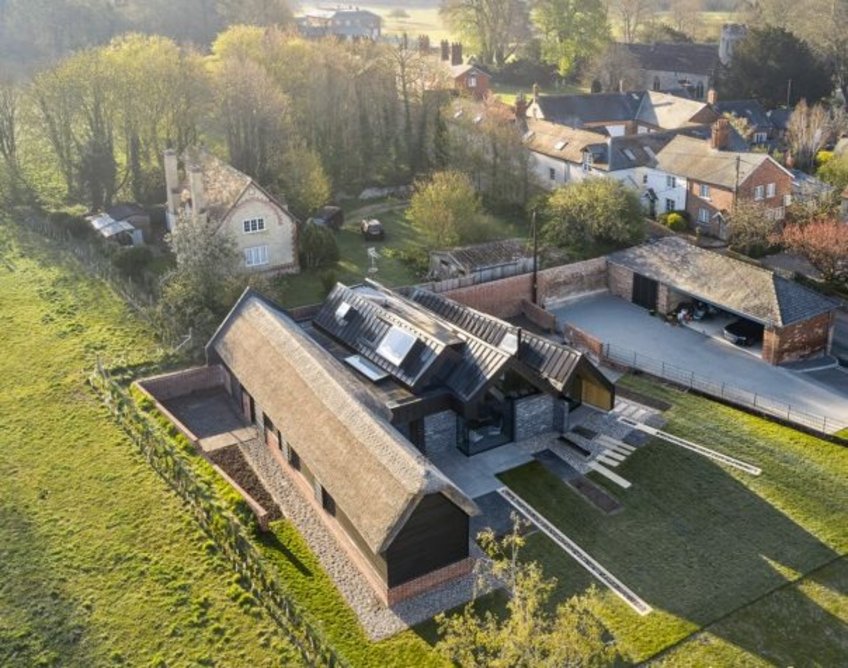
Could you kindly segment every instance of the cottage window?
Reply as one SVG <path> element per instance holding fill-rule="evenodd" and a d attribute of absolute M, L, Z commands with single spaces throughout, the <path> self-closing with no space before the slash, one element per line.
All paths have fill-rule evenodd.
<path fill-rule="evenodd" d="M 754 135 L 754 144 L 764 144 L 767 140 L 767 133 L 763 132 L 756 132 Z"/>
<path fill-rule="evenodd" d="M 470 88 L 476 88 L 477 86 L 477 76 L 473 74 L 470 74 L 467 79 L 467 86 Z"/>
<path fill-rule="evenodd" d="M 710 198 L 710 186 L 706 184 L 700 184 L 699 193 L 701 198 L 709 200 Z"/>
<path fill-rule="evenodd" d="M 643 185 L 648 183 L 648 174 L 646 173 L 642 175 L 642 181 Z"/>
<path fill-rule="evenodd" d="M 675 200 L 668 197 L 665 201 L 665 210 L 666 212 L 670 212 L 674 211 L 675 207 Z"/>
<path fill-rule="evenodd" d="M 254 219 L 243 220 L 243 227 L 244 233 L 254 233 L 266 230 L 265 229 L 265 222 L 263 218 L 252 218 Z"/>
<path fill-rule="evenodd" d="M 661 83 L 659 77 L 655 75 L 653 83 L 653 90 L 655 91 L 659 91 L 661 87 Z"/>
<path fill-rule="evenodd" d="M 767 198 L 771 198 L 775 197 L 776 193 L 776 184 L 772 182 L 772 183 L 767 184 L 766 189 L 766 196 Z"/>
<path fill-rule="evenodd" d="M 675 176 L 668 175 L 666 178 L 666 184 L 668 188 L 672 188 L 672 189 L 677 187 L 676 178 Z"/>
<path fill-rule="evenodd" d="M 788 206 L 792 204 L 792 195 L 787 193 L 783 197 L 783 204 L 784 206 Z"/>
<path fill-rule="evenodd" d="M 696 84 L 695 93 L 695 99 L 703 99 L 704 95 L 704 82 L 700 81 Z"/>
<path fill-rule="evenodd" d="M 336 511 L 335 501 L 331 495 L 322 486 L 321 491 L 321 503 L 323 508 L 326 512 L 332 516 L 334 516 Z"/>
<path fill-rule="evenodd" d="M 764 199 L 765 187 L 762 185 L 757 185 L 754 190 L 754 198 L 757 202 Z"/>
<path fill-rule="evenodd" d="M 556 172 L 555 168 L 549 168 L 549 179 L 555 182 L 556 178 Z"/>
<path fill-rule="evenodd" d="M 244 249 L 245 261 L 245 266 L 250 267 L 265 265 L 269 263 L 268 254 L 268 245 L 263 245 L 261 246 L 251 247 Z"/>
<path fill-rule="evenodd" d="M 301 462 L 299 454 L 289 445 L 288 448 L 289 459 L 288 460 L 291 467 L 295 470 L 301 470 Z"/>
<path fill-rule="evenodd" d="M 710 213 L 708 209 L 704 208 L 699 208 L 698 215 L 698 221 L 704 224 L 708 224 L 710 220 Z"/>

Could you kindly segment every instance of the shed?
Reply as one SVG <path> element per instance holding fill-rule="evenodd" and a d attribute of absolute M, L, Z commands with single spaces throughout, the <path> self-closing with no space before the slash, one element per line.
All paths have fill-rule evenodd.
<path fill-rule="evenodd" d="M 608 255 L 608 282 L 612 293 L 647 308 L 667 313 L 683 301 L 694 298 L 711 304 L 725 311 L 765 326 L 762 359 L 774 365 L 828 353 L 837 303 L 816 292 L 760 266 L 695 246 L 679 237 L 667 237 Z"/>
<path fill-rule="evenodd" d="M 519 238 L 504 240 L 466 246 L 445 250 L 430 251 L 429 277 L 436 280 L 473 276 L 480 281 L 489 281 L 532 271 L 533 263 L 532 251 L 528 246 L 528 240 Z"/>

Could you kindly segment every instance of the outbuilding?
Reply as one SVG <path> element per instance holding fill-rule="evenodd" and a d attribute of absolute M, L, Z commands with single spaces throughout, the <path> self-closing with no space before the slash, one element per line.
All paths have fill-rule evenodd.
<path fill-rule="evenodd" d="M 733 315 L 763 325 L 762 358 L 771 364 L 780 364 L 828 353 L 833 333 L 835 304 L 832 300 L 785 277 L 754 264 L 698 247 L 679 237 L 669 237 L 608 255 L 608 285 L 612 293 L 645 308 L 665 314 L 672 312 L 684 301 L 699 300 Z"/>

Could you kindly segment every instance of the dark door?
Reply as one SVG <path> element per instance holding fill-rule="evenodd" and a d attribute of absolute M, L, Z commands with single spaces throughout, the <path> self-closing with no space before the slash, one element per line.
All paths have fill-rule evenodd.
<path fill-rule="evenodd" d="M 649 310 L 656 310 L 657 304 L 658 285 L 657 281 L 653 280 L 637 274 L 634 274 L 632 297 L 632 302 Z"/>

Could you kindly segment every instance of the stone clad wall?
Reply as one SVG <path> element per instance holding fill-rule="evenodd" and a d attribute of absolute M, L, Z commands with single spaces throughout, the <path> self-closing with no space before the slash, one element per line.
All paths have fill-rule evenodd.
<path fill-rule="evenodd" d="M 457 415 L 452 411 L 448 410 L 424 417 L 425 452 L 430 453 L 434 451 L 456 447 L 457 441 Z"/>
<path fill-rule="evenodd" d="M 553 396 L 546 394 L 540 394 L 519 399 L 514 402 L 515 418 L 515 435 L 514 440 L 518 441 L 528 439 L 554 430 L 554 404 L 555 400 Z"/>
<path fill-rule="evenodd" d="M 632 301 L 634 275 L 632 270 L 615 264 L 609 264 L 607 273 L 608 281 L 608 287 L 611 293 L 628 301 Z"/>

